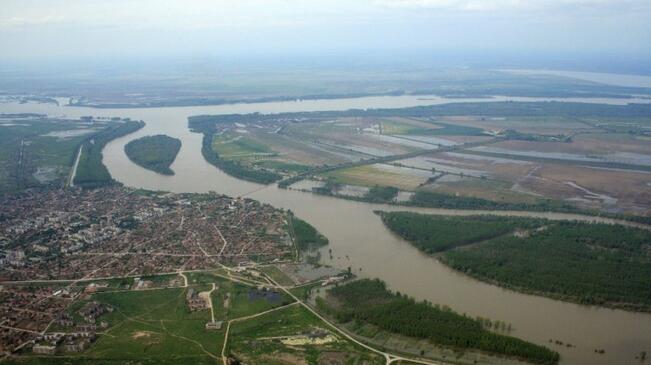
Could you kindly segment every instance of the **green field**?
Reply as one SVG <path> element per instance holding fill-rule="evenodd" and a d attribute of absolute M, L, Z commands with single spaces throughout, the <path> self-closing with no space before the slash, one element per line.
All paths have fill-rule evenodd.
<path fill-rule="evenodd" d="M 224 158 L 215 150 L 212 131 L 205 131 L 202 142 L 202 154 L 206 160 L 228 174 L 241 179 L 262 184 L 270 184 L 282 178 L 282 175 L 267 169 L 251 167 L 237 159 L 230 159 Z M 232 151 L 229 146 L 226 152 Z M 224 144 L 230 144 L 229 141 Z"/>
<path fill-rule="evenodd" d="M 275 266 L 266 266 L 264 267 L 259 267 L 258 269 L 266 274 L 275 281 L 279 284 L 285 286 L 292 286 L 295 284 L 290 277 L 288 277 L 285 273 Z"/>
<path fill-rule="evenodd" d="M 273 154 L 273 152 L 268 146 L 248 137 L 233 133 L 224 133 L 222 134 L 215 134 L 213 137 L 212 146 L 213 150 L 219 154 L 221 158 L 225 159 L 236 160 L 248 159 L 255 158 L 256 156 Z"/>
<path fill-rule="evenodd" d="M 185 288 L 141 291 L 130 291 L 95 294 L 92 299 L 112 306 L 115 311 L 100 317 L 109 323 L 109 327 L 88 350 L 74 357 L 75 364 L 85 361 L 103 361 L 107 363 L 150 362 L 189 364 L 212 364 L 220 352 L 223 341 L 223 331 L 205 331 L 204 326 L 210 319 L 209 311 L 190 312 L 185 304 Z"/>
<path fill-rule="evenodd" d="M 231 334 L 233 340 L 229 341 L 228 350 L 231 355 L 249 364 L 285 364 L 297 361 L 304 361 L 311 365 L 316 365 L 330 358 L 341 359 L 347 364 L 384 364 L 384 359 L 376 355 L 371 355 L 366 351 L 354 345 L 335 334 L 321 321 L 301 306 L 295 305 L 284 309 L 241 322 L 234 323 L 231 327 Z M 321 331 L 332 336 L 335 340 L 325 344 L 286 345 L 274 338 L 286 336 L 299 336 L 316 331 Z"/>
<path fill-rule="evenodd" d="M 98 292 L 89 299 L 76 301 L 65 310 L 77 321 L 83 322 L 77 311 L 91 300 L 110 305 L 115 311 L 102 315 L 99 319 L 107 322 L 109 326 L 89 349 L 79 354 L 66 354 L 68 363 L 81 364 L 87 362 L 112 363 L 214 364 L 220 357 L 223 344 L 225 329 L 209 331 L 204 328 L 205 324 L 210 321 L 210 310 L 190 311 L 186 303 L 187 288 L 171 288 L 164 289 Z M 278 294 L 273 301 L 259 295 L 264 292 L 257 288 L 233 282 L 207 273 L 188 273 L 189 284 L 198 292 L 207 291 L 212 287 L 209 283 L 215 283 L 217 287 L 212 296 L 215 320 L 221 321 L 248 316 L 291 303 L 293 300 L 285 294 Z M 55 363 L 61 359 L 59 356 L 37 357 L 30 355 L 15 361 L 22 363 Z M 65 328 L 51 327 L 51 331 L 65 331 Z M 167 275 L 162 280 L 170 279 Z M 227 297 L 228 305 L 224 305 Z"/>
<path fill-rule="evenodd" d="M 266 296 L 273 289 L 264 289 L 258 286 L 243 285 L 217 275 L 213 272 L 188 272 L 187 276 L 190 287 L 142 290 L 114 290 L 96 293 L 91 297 L 75 301 L 66 310 L 76 323 L 84 323 L 77 311 L 91 301 L 96 301 L 109 306 L 114 310 L 103 315 L 97 320 L 108 322 L 108 327 L 98 333 L 98 339 L 86 350 L 80 353 L 60 352 L 53 356 L 38 355 L 30 353 L 2 362 L 13 364 L 209 364 L 221 363 L 221 355 L 226 331 L 230 328 L 226 356 L 253 364 L 286 364 L 298 359 L 315 365 L 328 361 L 342 360 L 346 364 L 383 364 L 385 360 L 347 341 L 331 328 L 284 293 L 278 292 L 271 298 Z M 215 319 L 224 323 L 220 330 L 206 330 L 205 325 L 211 318 L 209 308 L 191 312 L 186 302 L 186 296 L 191 287 L 197 292 L 204 292 L 211 289 L 214 282 L 216 289 L 211 295 Z M 169 275 L 160 279 L 149 277 L 144 279 L 161 282 L 170 279 Z M 50 331 L 70 331 L 66 328 L 51 327 Z M 293 343 L 284 343 L 285 339 Z"/>
<path fill-rule="evenodd" d="M 310 166 L 305 165 L 301 164 L 292 163 L 276 160 L 263 160 L 261 161 L 256 161 L 255 165 L 265 168 L 287 173 L 299 173 L 304 172 L 310 169 Z"/>
<path fill-rule="evenodd" d="M 378 186 L 392 186 L 407 191 L 413 191 L 417 189 L 419 185 L 426 181 L 426 178 L 418 176 L 405 174 L 397 172 L 384 170 L 372 165 L 366 165 L 334 170 L 324 173 L 323 176 L 333 179 L 336 183 L 371 187 Z"/>
<path fill-rule="evenodd" d="M 406 123 L 393 120 L 386 119 L 382 119 L 380 122 L 382 134 L 389 135 L 412 135 L 425 134 L 429 132 L 429 129 L 415 126 L 411 124 Z M 432 130 L 437 127 L 432 126 Z"/>
<path fill-rule="evenodd" d="M 181 140 L 164 135 L 156 135 L 154 136 L 147 136 L 131 141 L 125 145 L 125 152 L 129 158 L 135 163 L 150 170 L 166 175 L 172 175 L 175 173 L 170 168 L 181 148 Z"/>

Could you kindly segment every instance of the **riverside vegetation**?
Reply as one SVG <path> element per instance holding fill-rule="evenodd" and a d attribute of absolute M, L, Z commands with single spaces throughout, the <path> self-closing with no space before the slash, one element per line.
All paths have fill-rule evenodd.
<path fill-rule="evenodd" d="M 133 121 L 129 120 L 125 122 L 111 127 L 96 134 L 82 145 L 82 150 L 74 180 L 74 184 L 82 187 L 89 188 L 118 184 L 111 176 L 106 167 L 102 162 L 102 151 L 106 144 L 112 140 L 134 132 L 144 127 L 145 123 L 141 121 Z"/>
<path fill-rule="evenodd" d="M 443 263 L 476 278 L 520 291 L 544 295 L 569 301 L 644 311 L 651 311 L 651 255 L 650 251 L 651 233 L 645 230 L 617 225 L 523 218 L 485 216 L 461 217 L 426 215 L 404 212 L 380 213 L 388 228 L 413 244 L 425 253 L 437 255 Z"/>
<path fill-rule="evenodd" d="M 484 328 L 480 321 L 456 313 L 446 307 L 435 306 L 427 302 L 418 302 L 412 298 L 388 290 L 383 282 L 377 279 L 362 279 L 331 288 L 327 291 L 326 299 L 318 298 L 317 305 L 342 323 L 359 322 L 371 324 L 389 332 L 419 339 L 427 339 L 438 345 L 461 349 L 470 349 L 520 358 L 530 362 L 542 364 L 555 364 L 559 359 L 558 353 L 537 345 L 512 337 L 492 332 Z"/>

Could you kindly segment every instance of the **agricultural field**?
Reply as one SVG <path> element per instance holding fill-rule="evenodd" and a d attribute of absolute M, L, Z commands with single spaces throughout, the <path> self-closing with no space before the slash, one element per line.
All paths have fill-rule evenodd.
<path fill-rule="evenodd" d="M 465 103 L 387 110 L 353 110 L 338 112 L 314 112 L 261 115 L 199 116 L 190 118 L 190 127 L 209 136 L 218 135 L 215 149 L 252 171 L 270 171 L 275 175 L 267 181 L 281 180 L 279 186 L 354 199 L 365 199 L 368 190 L 376 186 L 398 188 L 395 202 L 406 202 L 415 192 L 430 192 L 454 197 L 480 199 L 517 206 L 566 206 L 563 210 L 647 216 L 651 210 L 651 123 L 643 107 L 556 103 L 507 103 Z"/>
<path fill-rule="evenodd" d="M 651 207 L 651 144 L 639 136 L 603 133 L 577 134 L 570 142 L 499 140 L 491 144 L 465 149 L 461 146 L 452 152 L 431 152 L 383 164 L 364 165 L 332 170 L 321 174 L 325 178 L 331 179 L 338 184 L 367 187 L 378 185 L 396 187 L 403 191 L 425 191 L 449 194 L 453 196 L 472 197 L 501 202 L 531 204 L 548 199 L 573 205 L 580 209 L 597 210 L 615 213 L 647 214 Z"/>
<path fill-rule="evenodd" d="M 340 184 L 371 187 L 376 185 L 397 187 L 402 190 L 413 191 L 426 182 L 428 178 L 431 174 L 426 171 L 413 170 L 382 164 L 368 165 L 332 171 L 324 174 L 324 176 Z"/>

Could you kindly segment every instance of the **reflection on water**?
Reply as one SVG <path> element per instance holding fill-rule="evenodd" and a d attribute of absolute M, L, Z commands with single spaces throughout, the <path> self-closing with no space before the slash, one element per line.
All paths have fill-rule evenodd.
<path fill-rule="evenodd" d="M 403 210 L 407 208 L 360 203 L 258 185 L 230 177 L 206 162 L 201 155 L 201 135 L 187 130 L 187 116 L 207 114 L 325 110 L 337 110 L 354 108 L 402 107 L 449 102 L 444 99 L 402 96 L 351 99 L 191 107 L 135 109 L 94 109 L 38 104 L 0 104 L 0 113 L 36 112 L 73 117 L 85 115 L 127 117 L 144 120 L 148 125 L 139 131 L 111 142 L 104 150 L 104 162 L 115 179 L 131 187 L 178 192 L 199 192 L 214 191 L 230 195 L 245 195 L 292 211 L 312 224 L 329 238 L 334 260 L 329 263 L 329 254 L 322 254 L 324 262 L 344 269 L 351 265 L 354 272 L 362 276 L 382 278 L 391 287 L 416 298 L 447 305 L 462 313 L 504 321 L 512 324 L 515 336 L 549 346 L 562 354 L 562 362 L 568 364 L 640 364 L 634 358 L 641 351 L 651 352 L 651 315 L 599 308 L 593 308 L 517 293 L 479 282 L 453 271 L 417 250 L 387 230 L 373 210 Z M 182 140 L 181 151 L 171 167 L 177 174 L 171 176 L 160 175 L 130 163 L 124 152 L 124 144 L 143 135 L 165 134 Z M 586 219 L 580 216 L 548 213 L 518 213 L 522 215 L 542 216 L 552 219 Z M 414 211 L 444 214 L 470 214 L 478 212 L 409 208 Z M 576 348 L 560 347 L 547 343 L 551 339 L 572 343 Z M 605 355 L 594 354 L 594 349 L 606 349 Z M 610 100 L 618 104 L 622 100 Z"/>

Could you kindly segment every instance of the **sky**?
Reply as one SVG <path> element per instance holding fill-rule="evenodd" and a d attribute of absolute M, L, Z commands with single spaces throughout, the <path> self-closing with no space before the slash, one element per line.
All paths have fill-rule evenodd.
<path fill-rule="evenodd" d="M 340 0 L 322 1 L 288 0 L 0 0 L 0 44 L 3 60 L 32 61 L 79 58 L 221 55 L 317 54 L 321 52 L 382 51 L 395 53 L 418 50 L 536 53 L 620 53 L 633 56 L 651 55 L 651 0 Z"/>

